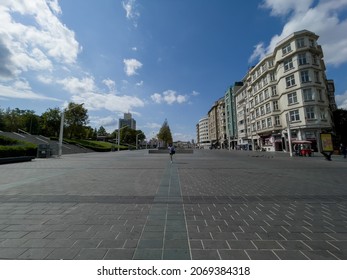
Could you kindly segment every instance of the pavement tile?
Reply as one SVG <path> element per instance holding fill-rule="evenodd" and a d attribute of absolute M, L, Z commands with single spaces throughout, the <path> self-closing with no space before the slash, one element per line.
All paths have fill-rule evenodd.
<path fill-rule="evenodd" d="M 133 259 L 134 253 L 135 253 L 135 249 L 109 249 L 104 257 L 104 260 L 129 260 Z"/>
<path fill-rule="evenodd" d="M 45 259 L 50 260 L 73 260 L 77 255 L 80 251 L 82 249 L 76 248 L 54 248 L 52 252 L 47 256 L 46 255 Z"/>
<path fill-rule="evenodd" d="M 77 260 L 103 260 L 108 250 L 107 249 L 99 248 L 82 248 L 79 252 L 75 257 L 74 259 Z"/>
<path fill-rule="evenodd" d="M 227 240 L 227 244 L 228 243 L 230 248 L 233 249 L 257 249 L 252 241 L 248 240 Z"/>
<path fill-rule="evenodd" d="M 334 255 L 329 252 L 330 251 L 324 250 L 312 250 L 308 251 L 306 250 L 300 251 L 311 260 L 334 260 L 339 259 Z"/>
<path fill-rule="evenodd" d="M 134 260 L 161 260 L 162 258 L 162 249 L 143 249 L 137 248 L 133 257 Z"/>
<path fill-rule="evenodd" d="M 282 250 L 284 249 L 277 241 L 265 240 L 259 241 L 261 240 L 253 240 L 254 245 L 260 250 L 263 249 L 275 250 L 276 249 Z"/>
<path fill-rule="evenodd" d="M 308 260 L 308 257 L 303 254 L 300 250 L 274 250 L 273 252 L 277 255 L 279 259 L 284 260 Z"/>
<path fill-rule="evenodd" d="M 164 249 L 163 254 L 163 260 L 190 260 L 191 258 L 189 249 L 178 249 L 173 248 L 169 249 Z"/>
<path fill-rule="evenodd" d="M 18 259 L 37 260 L 41 260 L 46 258 L 54 249 L 52 248 L 31 248 L 27 250 L 22 254 L 18 257 Z"/>
<path fill-rule="evenodd" d="M 99 243 L 98 248 L 123 248 L 125 243 L 125 240 L 102 240 L 100 244 Z"/>
<path fill-rule="evenodd" d="M 217 250 L 204 250 L 195 249 L 191 250 L 192 259 L 195 260 L 218 260 L 220 259 L 220 255 L 219 255 Z"/>
<path fill-rule="evenodd" d="M 246 250 L 247 255 L 249 256 L 251 260 L 277 260 L 279 259 L 276 255 L 272 250 Z"/>
<path fill-rule="evenodd" d="M 0 248 L 0 259 L 18 259 L 19 256 L 25 252 L 29 248 Z"/>
<path fill-rule="evenodd" d="M 246 250 L 233 249 L 235 250 L 218 250 L 222 260 L 249 260 L 249 258 L 245 251 Z"/>
<path fill-rule="evenodd" d="M 224 240 L 205 240 L 201 241 L 203 242 L 204 249 L 230 249 L 227 242 Z"/>

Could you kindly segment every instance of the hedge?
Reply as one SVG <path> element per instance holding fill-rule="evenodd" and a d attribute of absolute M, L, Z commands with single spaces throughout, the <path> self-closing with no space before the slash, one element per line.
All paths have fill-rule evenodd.
<path fill-rule="evenodd" d="M 0 157 L 7 157 L 28 156 L 32 156 L 36 157 L 37 153 L 37 146 L 34 144 L 23 141 L 20 141 L 9 138 L 8 137 L 0 136 Z"/>

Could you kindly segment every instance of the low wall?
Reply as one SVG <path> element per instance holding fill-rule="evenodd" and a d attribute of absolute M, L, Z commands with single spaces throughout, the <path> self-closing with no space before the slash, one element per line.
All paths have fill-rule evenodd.
<path fill-rule="evenodd" d="M 16 157 L 12 157 L 0 158 L 0 164 L 7 164 L 12 163 L 25 162 L 30 161 L 35 158 L 31 156 L 20 156 Z"/>

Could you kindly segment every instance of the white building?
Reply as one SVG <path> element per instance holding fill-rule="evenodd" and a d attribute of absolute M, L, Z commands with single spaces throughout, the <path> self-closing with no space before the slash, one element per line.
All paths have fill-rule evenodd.
<path fill-rule="evenodd" d="M 198 142 L 197 144 L 199 148 L 204 149 L 209 149 L 210 145 L 209 132 L 209 124 L 208 117 L 203 117 L 205 118 L 200 119 L 198 123 Z"/>
<path fill-rule="evenodd" d="M 239 145 L 251 144 L 254 148 L 260 148 L 267 151 L 289 151 L 287 127 L 290 126 L 292 140 L 310 140 L 314 149 L 319 150 L 317 144 L 320 133 L 331 131 L 332 123 L 329 96 L 327 90 L 327 83 L 322 48 L 317 43 L 318 36 L 310 31 L 304 30 L 292 34 L 278 43 L 273 52 L 265 57 L 247 73 L 243 81 L 244 85 L 235 94 L 235 103 L 237 120 L 238 140 Z"/>

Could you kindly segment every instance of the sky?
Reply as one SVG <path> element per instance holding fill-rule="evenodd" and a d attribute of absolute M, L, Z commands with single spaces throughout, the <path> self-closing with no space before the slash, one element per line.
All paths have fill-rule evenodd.
<path fill-rule="evenodd" d="M 307 29 L 320 36 L 318 42 L 323 48 L 327 77 L 335 81 L 337 106 L 347 110 L 347 0 L 186 0 L 0 0 L 0 109 L 15 108 L 35 111 L 39 116 L 50 108 L 65 108 L 69 102 L 83 103 L 88 112 L 90 126 L 98 129 L 101 125 L 110 133 L 118 128 L 118 119 L 130 111 L 137 123 L 137 129 L 141 129 L 148 139 L 155 137 L 166 118 L 170 127 L 174 140 L 189 141 L 196 138 L 196 125 L 207 113 L 215 101 L 222 97 L 229 86 L 243 79 L 250 67 L 256 64 L 267 54 L 272 52 L 277 42 L 294 32 Z"/>

